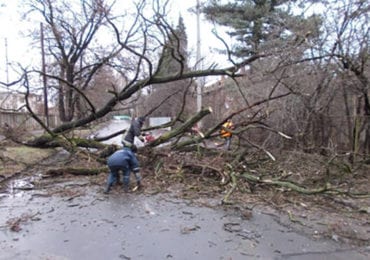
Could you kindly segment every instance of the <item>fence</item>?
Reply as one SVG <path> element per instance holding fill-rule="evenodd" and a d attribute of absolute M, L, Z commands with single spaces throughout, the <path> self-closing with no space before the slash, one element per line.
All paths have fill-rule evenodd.
<path fill-rule="evenodd" d="M 25 128 L 29 130 L 37 130 L 41 129 L 41 127 L 35 119 L 31 117 L 29 113 L 15 112 L 0 112 L 0 124 L 2 127 L 6 124 L 13 128 Z M 59 120 L 57 116 L 55 115 L 49 115 L 49 125 L 52 129 L 53 128 L 59 124 Z M 45 122 L 45 116 L 39 116 L 39 118 Z"/>

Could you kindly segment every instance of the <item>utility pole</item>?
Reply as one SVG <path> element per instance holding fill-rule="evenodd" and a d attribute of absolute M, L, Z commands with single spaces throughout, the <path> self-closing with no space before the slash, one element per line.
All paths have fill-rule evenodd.
<path fill-rule="evenodd" d="M 5 38 L 5 59 L 6 65 L 5 63 L 6 77 L 6 83 L 9 84 L 9 67 L 8 52 L 8 45 L 7 38 Z"/>
<path fill-rule="evenodd" d="M 40 34 L 41 46 L 42 64 L 42 73 L 43 83 L 44 101 L 44 112 L 46 124 L 49 128 L 49 119 L 48 104 L 47 85 L 46 68 L 45 61 L 44 42 L 44 34 L 43 25 L 44 24 L 40 23 Z"/>
<path fill-rule="evenodd" d="M 199 0 L 197 0 L 196 12 L 197 20 L 197 49 L 196 58 L 197 66 L 196 66 L 198 70 L 202 69 L 201 52 L 201 48 L 200 29 L 200 5 Z M 202 94 L 203 82 L 202 78 L 198 78 L 197 83 L 197 111 L 198 113 L 201 109 L 202 105 Z M 201 127 L 201 123 L 199 120 L 199 125 L 197 126 Z"/>

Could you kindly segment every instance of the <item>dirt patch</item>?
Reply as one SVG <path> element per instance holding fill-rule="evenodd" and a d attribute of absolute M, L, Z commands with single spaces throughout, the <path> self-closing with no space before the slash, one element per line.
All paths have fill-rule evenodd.
<path fill-rule="evenodd" d="M 27 172 L 29 167 L 42 164 L 43 161 L 49 157 L 55 154 L 55 150 L 51 149 L 39 149 L 23 146 L 18 146 L 13 145 L 11 146 L 4 146 L 0 152 L 0 181 L 4 181 L 16 175 L 20 174 L 25 171 Z"/>
<path fill-rule="evenodd" d="M 55 153 L 53 149 L 40 149 L 23 146 L 17 146 L 15 147 L 7 147 L 1 152 L 1 156 L 4 157 L 8 158 L 10 160 L 17 161 L 17 163 L 20 163 L 28 165 L 34 164 L 39 162 Z"/>

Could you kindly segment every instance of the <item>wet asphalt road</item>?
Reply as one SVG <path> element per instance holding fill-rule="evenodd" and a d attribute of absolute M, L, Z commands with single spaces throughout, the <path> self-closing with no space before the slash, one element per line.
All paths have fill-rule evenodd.
<path fill-rule="evenodd" d="M 239 215 L 219 209 L 190 205 L 186 201 L 175 199 L 169 193 L 151 196 L 136 193 L 126 194 L 116 191 L 108 195 L 103 195 L 99 187 L 92 187 L 86 195 L 75 197 L 43 197 L 40 193 L 26 192 L 2 195 L 0 217 L 0 260 L 20 259 L 24 260 L 45 259 L 89 259 L 93 260 L 114 259 L 308 259 L 369 259 L 369 251 L 345 248 L 331 240 L 316 240 L 297 233 L 288 227 L 281 226 L 272 216 L 255 211 L 249 220 L 244 219 Z M 18 219 L 19 230 L 11 231 L 9 225 Z"/>

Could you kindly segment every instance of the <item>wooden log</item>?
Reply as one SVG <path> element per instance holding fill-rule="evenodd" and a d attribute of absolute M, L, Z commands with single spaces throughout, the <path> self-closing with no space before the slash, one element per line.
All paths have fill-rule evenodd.
<path fill-rule="evenodd" d="M 185 123 L 178 127 L 168 132 L 167 132 L 149 144 L 149 146 L 154 147 L 167 142 L 173 138 L 181 135 L 189 131 L 193 126 L 195 124 L 199 121 L 205 116 L 211 113 L 212 113 L 212 111 L 211 107 L 207 107 L 209 108 L 204 108 L 192 117 L 188 119 Z"/>

